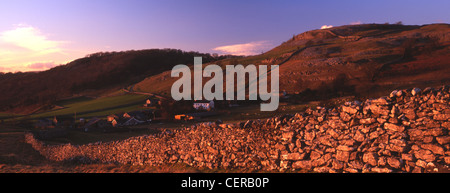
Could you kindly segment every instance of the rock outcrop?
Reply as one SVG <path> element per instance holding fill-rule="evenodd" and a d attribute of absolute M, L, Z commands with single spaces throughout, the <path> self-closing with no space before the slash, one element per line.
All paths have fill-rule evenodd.
<path fill-rule="evenodd" d="M 444 86 L 438 89 L 428 88 L 423 90 L 415 89 L 393 91 L 388 97 L 349 102 L 338 108 L 319 107 L 300 113 L 262 120 L 251 120 L 237 124 L 200 123 L 190 127 L 178 130 L 167 130 L 157 135 L 150 135 L 130 138 L 122 141 L 102 142 L 77 146 L 69 144 L 61 145 L 47 145 L 35 139 L 31 133 L 26 134 L 26 141 L 48 159 L 57 161 L 74 160 L 86 162 L 97 162 L 142 165 L 142 164 L 157 165 L 181 162 L 195 167 L 220 168 L 246 168 L 254 170 L 275 171 L 354 172 L 424 172 L 428 170 L 450 165 L 450 136 L 448 132 L 450 125 L 450 86 Z"/>

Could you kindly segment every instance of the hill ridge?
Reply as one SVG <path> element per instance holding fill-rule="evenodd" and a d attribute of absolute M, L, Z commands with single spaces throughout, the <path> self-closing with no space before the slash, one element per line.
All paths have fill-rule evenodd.
<path fill-rule="evenodd" d="M 423 86 L 434 86 L 426 83 L 432 79 L 440 84 L 448 83 L 450 76 L 442 72 L 450 72 L 449 65 L 450 25 L 446 24 L 435 24 L 419 26 L 413 26 L 378 24 L 363 24 L 361 25 L 340 26 L 322 30 L 313 30 L 296 35 L 287 41 L 263 54 L 234 59 L 227 59 L 215 62 L 221 66 L 241 64 L 270 65 L 280 65 L 280 89 L 292 94 L 304 94 L 299 98 L 321 98 L 325 99 L 333 96 L 352 95 L 368 96 L 374 92 L 385 93 L 393 89 L 410 87 L 416 85 L 402 85 L 388 84 L 388 82 L 402 82 L 394 79 L 399 78 L 414 80 Z M 171 83 L 175 82 L 167 71 L 136 84 L 136 88 L 143 91 L 169 95 Z M 344 39 L 334 36 L 325 37 L 321 34 L 319 39 L 312 35 L 323 33 L 330 34 L 332 30 L 337 35 L 341 31 L 345 35 L 358 38 L 351 38 L 341 35 Z M 382 84 L 388 88 L 380 88 Z M 152 87 L 155 83 L 158 87 Z M 331 92 L 331 96 L 326 95 Z"/>

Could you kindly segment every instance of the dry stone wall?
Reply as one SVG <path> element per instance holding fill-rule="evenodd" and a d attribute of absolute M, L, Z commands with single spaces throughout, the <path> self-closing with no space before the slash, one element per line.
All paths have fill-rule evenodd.
<path fill-rule="evenodd" d="M 61 145 L 47 145 L 37 139 L 30 133 L 26 134 L 26 141 L 44 156 L 51 160 L 61 161 L 74 160 L 85 162 L 93 162 L 144 165 L 157 165 L 181 162 L 195 167 L 220 168 L 243 168 L 270 171 L 356 172 L 425 172 L 429 169 L 447 167 L 450 163 L 450 136 L 448 132 L 450 127 L 450 99 L 449 86 L 444 86 L 438 89 L 427 88 L 422 91 L 418 88 L 394 91 L 387 97 L 349 102 L 338 108 L 319 107 L 300 113 L 262 120 L 251 120 L 237 124 L 202 123 L 186 128 L 174 131 L 168 130 L 157 135 L 134 137 L 124 140 L 105 143 L 101 142 L 77 146 L 69 144 Z"/>

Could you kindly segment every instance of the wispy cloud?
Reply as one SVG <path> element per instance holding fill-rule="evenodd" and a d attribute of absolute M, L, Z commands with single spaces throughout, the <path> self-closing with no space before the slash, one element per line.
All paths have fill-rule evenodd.
<path fill-rule="evenodd" d="M 22 25 L 17 25 L 15 29 L 5 31 L 0 34 L 0 41 L 9 44 L 37 52 L 41 52 L 45 54 L 55 52 L 61 51 L 60 45 L 66 42 L 60 41 L 49 40 L 47 36 L 38 29 L 34 27 L 21 24 Z"/>
<path fill-rule="evenodd" d="M 256 41 L 254 42 L 245 43 L 241 44 L 237 44 L 222 46 L 214 48 L 213 49 L 213 50 L 222 52 L 223 54 L 242 55 L 256 55 L 268 50 L 269 49 L 273 46 L 270 42 L 266 41 Z"/>
<path fill-rule="evenodd" d="M 9 71 L 27 71 L 46 70 L 57 65 L 54 63 L 60 63 L 63 61 L 67 61 L 67 54 L 68 50 L 63 47 L 70 42 L 66 41 L 53 40 L 48 34 L 44 33 L 38 28 L 24 24 L 19 24 L 8 30 L 0 31 L 0 67 L 1 65 L 0 71 L 6 72 Z M 41 62 L 44 61 L 49 61 L 49 59 L 53 62 Z"/>
<path fill-rule="evenodd" d="M 44 70 L 52 68 L 56 66 L 59 66 L 59 64 L 54 64 L 56 63 L 52 61 L 50 62 L 42 62 L 34 63 L 27 65 L 28 68 L 36 70 Z"/>
<path fill-rule="evenodd" d="M 357 21 L 355 22 L 351 22 L 350 25 L 358 25 L 363 23 L 361 21 Z"/>
<path fill-rule="evenodd" d="M 324 25 L 319 29 L 326 29 L 334 27 L 331 25 Z"/>
<path fill-rule="evenodd" d="M 9 68 L 0 66 L 0 72 L 8 72 L 11 70 Z"/>

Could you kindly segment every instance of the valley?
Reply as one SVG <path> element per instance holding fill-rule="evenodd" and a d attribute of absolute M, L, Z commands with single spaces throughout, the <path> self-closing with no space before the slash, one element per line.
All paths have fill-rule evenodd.
<path fill-rule="evenodd" d="M 412 25 L 390 24 L 358 24 L 309 31 L 296 35 L 265 53 L 249 56 L 215 55 L 171 49 L 158 49 L 95 53 L 46 71 L 21 73 L 0 73 L 0 140 L 2 147 L 0 154 L 0 167 L 2 172 L 237 172 L 289 171 L 302 172 L 426 172 L 447 171 L 448 160 L 448 86 L 450 82 L 450 24 Z M 179 78 L 171 76 L 171 69 L 178 64 L 185 64 L 186 70 L 194 74 L 194 57 L 200 56 L 205 63 L 203 67 L 215 63 L 225 74 L 227 65 L 279 66 L 280 105 L 276 111 L 260 111 L 260 101 L 214 101 L 216 108 L 208 111 L 193 108 L 194 101 L 176 101 L 171 98 L 171 87 Z M 90 152 L 92 147 L 106 152 L 105 157 L 95 154 L 81 154 L 73 149 Z M 199 148 L 191 151 L 196 155 L 186 154 L 191 146 L 172 142 L 173 137 Z M 112 144 L 119 144 L 129 155 L 114 157 L 117 153 Z M 245 147 L 234 144 L 230 136 L 249 144 Z M 383 104 L 370 102 L 385 95 Z M 412 94 L 412 88 L 421 88 L 420 95 Z M 202 89 L 211 77 L 202 77 Z M 59 154 L 59 148 L 69 148 L 66 154 Z M 156 146 L 142 146 L 141 139 Z M 327 136 L 332 136 L 333 145 L 326 143 Z M 129 149 L 129 145 L 140 146 L 141 150 Z M 379 141 L 376 136 L 382 136 L 391 140 Z M 193 119 L 176 119 L 179 114 Z M 201 139 L 202 132 L 211 138 Z M 397 97 L 393 91 L 403 91 Z M 220 145 L 206 147 L 208 143 Z M 157 149 L 159 143 L 165 148 Z M 228 152 L 225 156 L 218 152 Z M 198 114 L 211 114 L 203 117 Z M 263 136 L 270 136 L 266 141 Z"/>

